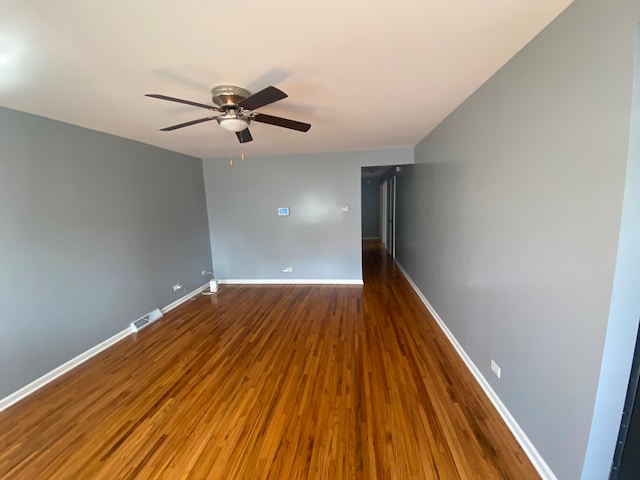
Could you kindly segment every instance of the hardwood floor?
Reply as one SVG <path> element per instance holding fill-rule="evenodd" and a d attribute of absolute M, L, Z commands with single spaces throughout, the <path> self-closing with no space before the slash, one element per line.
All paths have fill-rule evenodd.
<path fill-rule="evenodd" d="M 395 479 L 539 479 L 524 453 L 391 259 L 374 244 L 366 242 L 364 252 L 365 286 L 223 286 L 216 295 L 197 297 L 138 334 L 129 337 L 0 414 L 0 478 L 7 479 Z"/>

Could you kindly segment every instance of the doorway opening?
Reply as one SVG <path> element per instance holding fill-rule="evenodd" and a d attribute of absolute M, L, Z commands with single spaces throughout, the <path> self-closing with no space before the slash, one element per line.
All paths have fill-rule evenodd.
<path fill-rule="evenodd" d="M 396 209 L 397 185 L 396 176 L 402 165 L 386 165 L 388 166 L 362 167 L 361 174 L 361 201 L 362 223 L 362 241 L 380 241 L 387 252 L 391 257 L 395 258 L 396 228 Z"/>

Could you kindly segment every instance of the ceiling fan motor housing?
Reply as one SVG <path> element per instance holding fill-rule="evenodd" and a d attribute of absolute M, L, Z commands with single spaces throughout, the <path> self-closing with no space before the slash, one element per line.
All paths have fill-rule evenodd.
<path fill-rule="evenodd" d="M 226 107 L 237 106 L 241 101 L 250 96 L 250 92 L 245 89 L 236 86 L 226 85 L 223 85 L 212 88 L 212 102 L 219 107 Z"/>
<path fill-rule="evenodd" d="M 241 101 L 250 96 L 250 92 L 240 87 L 228 85 L 223 85 L 212 88 L 212 101 L 223 111 L 222 115 L 218 116 L 216 120 L 223 128 L 229 131 L 236 132 L 244 131 L 249 126 L 250 120 L 250 116 L 244 113 L 238 105 Z"/>

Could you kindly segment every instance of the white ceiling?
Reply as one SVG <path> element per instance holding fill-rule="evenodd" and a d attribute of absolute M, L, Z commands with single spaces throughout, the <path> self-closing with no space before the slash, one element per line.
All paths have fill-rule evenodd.
<path fill-rule="evenodd" d="M 224 131 L 215 121 L 163 133 L 157 129 L 210 115 L 207 110 L 144 97 L 144 93 L 157 93 L 210 104 L 210 87 L 222 84 L 238 85 L 255 92 L 271 84 L 286 92 L 290 97 L 258 111 L 313 124 L 308 134 L 253 122 L 251 126 L 254 141 L 241 147 L 248 156 L 372 149 L 416 144 L 566 7 L 572 0 L 328 0 L 313 2 L 294 0 L 245 0 L 241 2 L 202 0 L 0 0 L 0 105 L 94 129 L 199 157 L 237 156 L 241 149 L 234 134 Z"/>

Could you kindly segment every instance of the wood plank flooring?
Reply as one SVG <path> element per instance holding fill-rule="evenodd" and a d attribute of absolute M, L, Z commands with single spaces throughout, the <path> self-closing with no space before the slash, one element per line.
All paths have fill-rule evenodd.
<path fill-rule="evenodd" d="M 223 286 L 215 296 L 201 296 L 183 305 L 138 334 L 129 337 L 0 414 L 0 479 L 331 479 L 539 479 L 529 461 L 398 269 L 376 243 L 366 242 L 364 252 L 365 286 Z"/>

